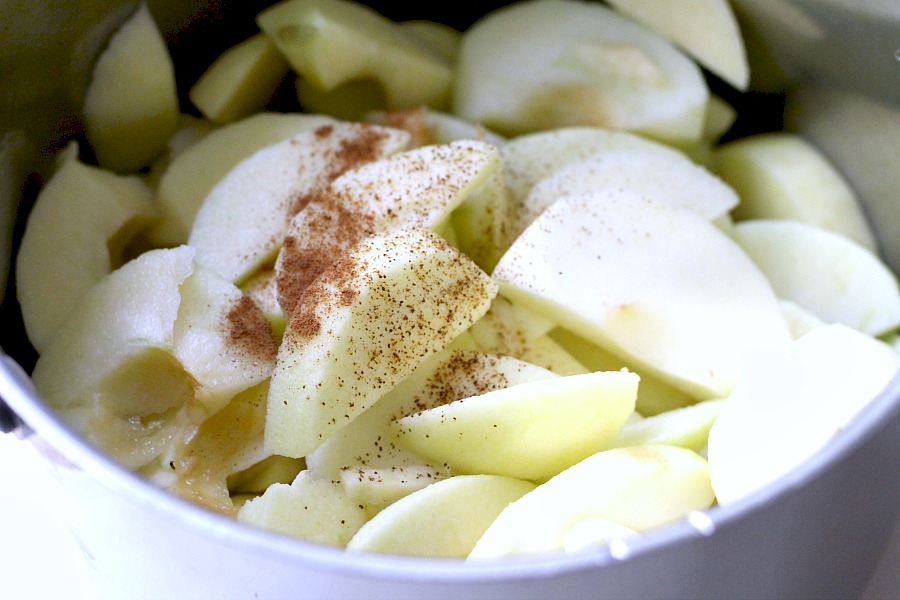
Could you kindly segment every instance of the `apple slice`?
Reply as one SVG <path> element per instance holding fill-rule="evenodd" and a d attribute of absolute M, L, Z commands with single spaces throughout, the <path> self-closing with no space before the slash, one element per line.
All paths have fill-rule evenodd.
<path fill-rule="evenodd" d="M 690 512 L 708 508 L 714 500 L 706 461 L 693 451 L 671 446 L 652 445 L 613 449 L 594 454 L 539 486 L 504 509 L 479 540 L 468 557 L 473 562 L 519 554 L 557 551 L 562 549 L 567 533 L 584 521 L 597 518 L 608 520 L 639 532 L 678 520 Z"/>
<path fill-rule="evenodd" d="M 100 166 L 121 172 L 131 172 L 150 165 L 153 160 L 164 151 L 167 141 L 176 130 L 179 114 L 174 68 L 166 43 L 145 3 L 141 3 L 136 10 L 113 35 L 93 69 L 82 109 L 86 134 Z"/>
<path fill-rule="evenodd" d="M 206 118 L 219 123 L 228 123 L 248 116 L 263 109 L 289 71 L 289 66 L 275 45 L 261 32 L 222 52 L 189 90 L 189 98 Z"/>
<path fill-rule="evenodd" d="M 154 241 L 161 246 L 179 245 L 187 241 L 198 209 L 212 188 L 236 165 L 259 150 L 303 132 L 312 130 L 335 121 L 329 117 L 316 115 L 263 112 L 218 128 L 174 156 L 161 176 L 157 189 L 157 201 L 163 216 L 162 223 L 150 232 Z"/>
<path fill-rule="evenodd" d="M 240 289 L 249 296 L 260 309 L 270 325 L 275 342 L 280 345 L 287 324 L 288 316 L 278 303 L 277 286 L 277 279 L 274 268 L 269 269 L 263 268 L 247 280 Z"/>
<path fill-rule="evenodd" d="M 504 508 L 535 488 L 534 483 L 496 475 L 462 475 L 437 482 L 400 500 L 383 510 L 361 527 L 347 545 L 347 551 L 428 557 L 465 558 L 491 523 Z"/>
<path fill-rule="evenodd" d="M 450 92 L 452 73 L 449 63 L 423 45 L 397 24 L 364 5 L 346 0 L 285 0 L 262 11 L 257 17 L 258 26 L 278 47 L 297 74 L 303 79 L 326 91 L 348 81 L 370 77 L 378 80 L 383 86 L 388 108 L 409 108 L 423 104 L 438 107 L 446 103 Z"/>
<path fill-rule="evenodd" d="M 459 52 L 452 111 L 469 121 L 480 122 L 504 135 L 516 135 L 528 132 L 575 125 L 592 125 L 636 132 L 670 142 L 685 142 L 700 139 L 709 93 L 701 72 L 696 64 L 659 35 L 603 5 L 573 0 L 526 0 L 494 10 L 465 31 Z"/>
<path fill-rule="evenodd" d="M 409 449 L 436 463 L 449 465 L 454 473 L 503 475 L 529 480 L 541 480 L 552 476 L 608 446 L 634 409 L 639 377 L 631 372 L 615 371 L 556 377 L 521 384 L 462 399 L 399 419 L 396 423 L 397 439 Z"/>
<path fill-rule="evenodd" d="M 265 263 L 274 259 L 282 245 L 290 221 L 316 193 L 344 171 L 391 154 L 403 148 L 409 136 L 403 131 L 369 125 L 344 122 L 324 125 L 312 130 L 307 130 L 262 149 L 242 161 L 211 190 L 197 213 L 188 243 L 197 249 L 197 261 L 239 285 Z"/>
<path fill-rule="evenodd" d="M 67 156 L 42 188 L 29 215 L 17 257 L 16 292 L 28 338 L 39 353 L 49 345 L 54 333 L 73 312 L 84 294 L 122 262 L 124 249 L 135 235 L 154 222 L 157 215 L 151 192 L 137 176 L 122 176 L 79 162 L 76 156 Z M 77 155 L 77 144 L 69 147 Z"/>
<path fill-rule="evenodd" d="M 270 389 L 266 430 L 266 446 L 275 453 L 298 458 L 315 450 L 327 437 L 351 421 L 412 372 L 422 360 L 444 347 L 486 312 L 498 286 L 469 259 L 427 229 L 415 228 L 394 230 L 368 237 L 325 270 L 306 290 L 292 313 L 279 351 Z"/>
<path fill-rule="evenodd" d="M 776 348 L 790 341 L 789 332 L 771 285 L 739 245 L 711 223 L 688 211 L 666 207 L 658 203 L 614 200 L 597 205 L 577 196 L 557 200 L 519 237 L 491 274 L 505 296 L 550 316 L 566 328 L 696 398 L 705 399 L 723 397 L 735 386 L 746 352 Z"/>
<path fill-rule="evenodd" d="M 401 29 L 444 60 L 449 65 L 455 64 L 461 40 L 462 32 L 448 25 L 434 21 L 424 20 L 411 20 L 398 23 Z"/>
<path fill-rule="evenodd" d="M 707 446 L 709 431 L 724 403 L 724 399 L 705 400 L 690 406 L 674 409 L 625 424 L 609 447 L 640 446 L 650 444 L 657 444 L 683 447 L 699 452 Z"/>
<path fill-rule="evenodd" d="M 345 172 L 317 193 L 310 196 L 307 203 L 291 221 L 276 266 L 280 305 L 289 313 L 309 283 L 334 260 L 363 238 L 374 233 L 397 227 L 425 227 L 436 229 L 449 219 L 449 214 L 501 166 L 497 147 L 485 142 L 469 140 L 416 148 L 358 166 Z"/>
<path fill-rule="evenodd" d="M 875 239 L 858 198 L 845 179 L 820 151 L 808 141 L 796 134 L 780 132 L 759 134 L 728 142 L 715 150 L 713 170 L 738 192 L 742 201 L 733 212 L 735 220 L 758 219 L 785 219 L 805 222 L 840 233 L 871 250 L 875 249 Z"/>
<path fill-rule="evenodd" d="M 737 20 L 728 0 L 691 0 L 673 3 L 668 0 L 609 0 L 609 4 L 617 11 L 632 18 L 671 40 L 713 73 L 738 90 L 746 92 L 749 86 L 750 72 L 742 34 Z"/>
<path fill-rule="evenodd" d="M 768 278 L 778 296 L 797 304 L 828 323 L 841 323 L 872 335 L 880 335 L 900 326 L 900 290 L 896 276 L 874 253 L 846 237 L 820 227 L 797 221 L 754 219 L 734 224 L 733 236 Z"/>
<path fill-rule="evenodd" d="M 733 503 L 774 482 L 807 460 L 850 423 L 885 387 L 900 370 L 900 355 L 882 342 L 839 323 L 815 328 L 782 350 L 760 355 L 741 382 L 727 399 L 710 431 L 708 449 L 710 476 L 719 504 Z M 759 434 L 765 435 L 766 443 L 759 444 Z"/>
<path fill-rule="evenodd" d="M 372 111 L 365 115 L 366 122 L 407 130 L 412 136 L 411 147 L 439 144 L 466 139 L 473 139 L 489 142 L 500 147 L 506 142 L 505 138 L 481 125 L 463 119 L 454 114 L 439 111 L 425 107 L 417 107 L 412 109 L 388 111 Z"/>

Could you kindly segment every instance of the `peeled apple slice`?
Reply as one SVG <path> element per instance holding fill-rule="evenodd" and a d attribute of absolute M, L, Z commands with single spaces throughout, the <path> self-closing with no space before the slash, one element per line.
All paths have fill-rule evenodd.
<path fill-rule="evenodd" d="M 705 448 L 707 444 L 709 431 L 719 413 L 724 402 L 723 398 L 704 401 L 690 406 L 674 409 L 625 424 L 609 447 L 621 447 L 651 444 L 660 444 L 683 447 L 699 452 Z"/>
<path fill-rule="evenodd" d="M 573 542 L 570 532 L 579 528 L 581 523 L 598 518 L 613 522 L 633 531 L 642 531 L 680 519 L 690 511 L 707 509 L 714 501 L 706 461 L 694 452 L 683 448 L 650 445 L 607 450 L 587 458 L 529 492 L 503 510 L 478 541 L 467 559 L 472 562 L 519 554 L 559 551 Z"/>
<path fill-rule="evenodd" d="M 508 135 L 574 125 L 591 125 L 638 132 L 668 142 L 697 141 L 702 132 L 709 93 L 699 67 L 662 37 L 599 3 L 576 0 L 526 0 L 494 10 L 464 32 L 458 56 L 453 104 L 455 113 Z"/>

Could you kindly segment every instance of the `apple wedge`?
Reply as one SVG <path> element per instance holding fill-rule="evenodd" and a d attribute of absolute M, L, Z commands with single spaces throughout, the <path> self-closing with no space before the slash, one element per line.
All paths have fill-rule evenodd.
<path fill-rule="evenodd" d="M 605 448 L 614 439 L 634 408 L 639 378 L 633 373 L 613 371 L 550 378 L 512 386 L 459 400 L 401 418 L 396 422 L 395 431 L 401 444 L 435 463 L 449 465 L 454 473 L 501 475 L 535 481 L 548 478 Z"/>
<path fill-rule="evenodd" d="M 351 247 L 368 235 L 398 227 L 424 227 L 436 229 L 448 220 L 451 212 L 458 206 L 492 174 L 500 168 L 500 156 L 496 147 L 485 142 L 466 140 L 446 144 L 421 147 L 369 162 L 346 171 L 317 193 L 310 196 L 307 203 L 291 221 L 275 266 L 278 283 L 279 302 L 286 312 L 290 313 L 303 291 L 316 276 Z"/>
<path fill-rule="evenodd" d="M 347 545 L 347 551 L 427 557 L 465 558 L 497 515 L 510 504 L 535 488 L 534 484 L 514 478 L 492 475 L 462 475 L 434 483 L 400 500 L 383 510 L 361 527 Z"/>
<path fill-rule="evenodd" d="M 900 367 L 900 355 L 884 343 L 844 325 L 834 324 L 813 329 L 785 348 L 759 356 L 743 379 L 727 399 L 710 431 L 708 451 L 710 475 L 718 502 L 723 505 L 735 502 L 781 478 L 813 455 L 852 421 L 897 374 Z M 767 443 L 759 444 L 759 436 L 763 431 Z"/>
<path fill-rule="evenodd" d="M 567 533 L 584 521 L 598 518 L 608 520 L 638 532 L 678 520 L 690 512 L 708 508 L 714 500 L 706 461 L 693 451 L 672 446 L 650 445 L 608 450 L 592 455 L 529 492 L 503 510 L 479 540 L 468 557 L 469 561 L 481 561 L 510 555 L 557 551 L 562 549 Z"/>
<path fill-rule="evenodd" d="M 418 107 L 413 109 L 388 111 L 372 111 L 365 115 L 366 122 L 407 130 L 412 135 L 411 147 L 439 144 L 466 139 L 471 139 L 489 142 L 500 147 L 506 142 L 505 138 L 479 124 L 465 120 L 452 113 L 443 112 L 425 107 Z"/>
<path fill-rule="evenodd" d="M 16 292 L 28 338 L 39 353 L 49 345 L 54 333 L 73 313 L 82 297 L 96 284 L 122 262 L 124 249 L 135 235 L 153 223 L 157 216 L 151 191 L 137 176 L 123 176 L 79 162 L 76 156 L 62 158 L 59 168 L 43 186 L 29 215 L 16 260 Z M 77 155 L 77 145 L 71 148 Z"/>
<path fill-rule="evenodd" d="M 404 30 L 401 26 L 364 5 L 346 0 L 285 0 L 257 14 L 257 25 L 275 43 L 299 77 L 326 91 L 346 82 L 366 78 L 376 79 L 382 85 L 389 108 L 409 108 L 421 105 L 442 106 L 447 102 L 453 77 L 450 64 Z"/>
<path fill-rule="evenodd" d="M 448 25 L 434 21 L 424 20 L 411 20 L 398 23 L 401 29 L 439 56 L 449 65 L 455 64 L 462 36 L 462 32 Z"/>
<path fill-rule="evenodd" d="M 174 68 L 166 43 L 146 4 L 142 2 L 113 35 L 94 66 L 82 108 L 86 135 L 101 167 L 120 172 L 133 172 L 148 165 L 165 150 L 167 141 L 175 131 L 178 123 L 179 109 Z"/>
<path fill-rule="evenodd" d="M 673 3 L 668 0 L 609 0 L 609 4 L 617 11 L 641 23 L 675 43 L 702 65 L 739 91 L 748 91 L 750 72 L 742 34 L 737 20 L 728 0 L 690 0 Z"/>
<path fill-rule="evenodd" d="M 559 127 L 589 125 L 636 132 L 669 142 L 696 141 L 701 135 L 709 93 L 699 67 L 664 38 L 599 3 L 570 0 L 526 0 L 496 9 L 483 17 L 464 32 L 459 51 L 453 97 L 453 112 L 468 120 L 481 123 L 507 136 Z"/>
<path fill-rule="evenodd" d="M 305 456 L 322 444 L 327 437 L 354 419 L 417 368 L 421 361 L 444 347 L 486 312 L 498 286 L 471 260 L 425 228 L 391 230 L 368 237 L 333 263 L 308 287 L 292 312 L 279 351 L 270 389 L 266 429 L 266 445 L 272 452 L 293 457 Z"/>
<path fill-rule="evenodd" d="M 649 444 L 677 446 L 700 452 L 707 446 L 709 432 L 725 401 L 723 398 L 705 401 L 689 406 L 674 409 L 625 424 L 609 447 L 641 446 Z"/>
<path fill-rule="evenodd" d="M 263 265 L 275 258 L 282 245 L 291 219 L 326 185 L 345 171 L 401 150 L 408 141 L 408 135 L 402 131 L 370 125 L 343 122 L 324 125 L 306 131 L 262 149 L 242 161 L 212 188 L 197 213 L 188 243 L 197 250 L 196 260 L 226 278 L 239 285 Z"/>
<path fill-rule="evenodd" d="M 896 275 L 871 251 L 844 236 L 820 227 L 797 221 L 754 219 L 735 223 L 733 236 L 767 277 L 779 297 L 795 303 L 827 323 L 841 323 L 872 335 L 880 335 L 900 326 L 900 290 Z"/>
<path fill-rule="evenodd" d="M 669 208 L 652 201 L 614 201 L 596 204 L 577 196 L 557 200 L 517 239 L 491 274 L 504 296 L 555 319 L 561 326 L 570 330 L 697 399 L 724 397 L 735 384 L 747 352 L 777 348 L 790 341 L 790 335 L 772 286 L 741 247 L 718 228 L 687 210 Z"/>

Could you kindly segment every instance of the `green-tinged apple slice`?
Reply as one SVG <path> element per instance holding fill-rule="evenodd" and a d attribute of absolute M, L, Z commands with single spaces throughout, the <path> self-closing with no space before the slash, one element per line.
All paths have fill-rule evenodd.
<path fill-rule="evenodd" d="M 651 444 L 659 444 L 683 447 L 699 452 L 707 445 L 709 431 L 724 403 L 724 399 L 715 399 L 701 402 L 690 406 L 674 409 L 625 424 L 610 446 L 615 447 L 637 446 Z"/>
<path fill-rule="evenodd" d="M 709 433 L 708 455 L 711 481 L 719 503 L 724 505 L 738 501 L 782 477 L 809 458 L 846 427 L 885 387 L 896 375 L 900 366 L 900 355 L 883 342 L 843 325 L 833 324 L 814 329 L 783 349 L 760 356 L 748 370 L 748 374 L 727 399 Z M 759 444 L 759 434 L 765 435 L 766 443 Z"/>
<path fill-rule="evenodd" d="M 157 190 L 157 201 L 163 216 L 161 224 L 151 231 L 153 239 L 158 245 L 169 246 L 178 245 L 187 241 L 198 209 L 212 188 L 236 165 L 259 150 L 303 132 L 312 130 L 334 122 L 332 118 L 320 115 L 262 112 L 219 128 L 174 156 L 171 162 L 161 176 Z"/>
<path fill-rule="evenodd" d="M 261 12 L 257 17 L 258 26 L 278 47 L 299 77 L 326 91 L 346 82 L 364 78 L 373 78 L 381 82 L 389 108 L 409 108 L 424 104 L 440 108 L 448 102 L 453 75 L 450 64 L 397 24 L 367 6 L 346 0 L 285 0 Z"/>
<path fill-rule="evenodd" d="M 320 113 L 344 120 L 361 121 L 368 112 L 385 109 L 387 103 L 382 85 L 376 79 L 364 78 L 351 80 L 326 90 L 322 89 L 309 80 L 300 77 L 293 80 L 297 99 L 302 110 L 307 113 Z"/>
<path fill-rule="evenodd" d="M 499 168 L 500 158 L 498 148 L 485 142 L 465 140 L 447 144 L 426 146 L 402 152 L 352 168 L 308 198 L 308 202 L 291 221 L 276 263 L 280 305 L 289 313 L 307 286 L 334 260 L 368 235 L 398 227 L 417 227 L 437 229 L 449 219 L 450 213 Z"/>
<path fill-rule="evenodd" d="M 709 92 L 699 67 L 661 36 L 601 4 L 576 0 L 526 0 L 494 10 L 464 32 L 458 57 L 452 111 L 469 121 L 480 122 L 506 136 L 573 125 L 590 125 L 637 132 L 669 142 L 697 141 L 702 132 Z"/>
<path fill-rule="evenodd" d="M 686 210 L 669 208 L 653 201 L 614 201 L 596 204 L 574 196 L 554 202 L 516 241 L 491 274 L 505 296 L 555 318 L 558 323 L 599 346 L 698 399 L 722 398 L 735 384 L 747 352 L 779 348 L 791 339 L 772 286 L 741 247 L 713 224 Z"/>
<path fill-rule="evenodd" d="M 743 38 L 738 22 L 728 0 L 682 0 L 674 4 L 669 0 L 609 0 L 609 4 L 616 10 L 638 21 L 672 41 L 710 71 L 738 90 L 745 91 L 749 88 L 750 70 Z"/>
<path fill-rule="evenodd" d="M 495 475 L 461 475 L 437 482 L 400 500 L 383 510 L 361 527 L 347 545 L 347 551 L 428 557 L 465 558 L 497 515 L 510 504 L 535 488 L 533 483 L 513 478 Z"/>
<path fill-rule="evenodd" d="M 178 315 L 174 326 L 173 353 L 198 384 L 197 399 L 210 413 L 215 413 L 230 401 L 236 394 L 269 378 L 274 367 L 277 348 L 269 322 L 255 302 L 232 283 L 198 264 L 180 287 L 181 299 Z"/>
<path fill-rule="evenodd" d="M 269 487 L 264 494 L 245 503 L 238 512 L 237 521 L 274 532 L 320 544 L 343 548 L 369 518 L 368 512 L 347 494 L 339 482 L 312 479 L 306 471 L 302 471 L 291 484 L 275 484 Z"/>
<path fill-rule="evenodd" d="M 811 142 L 796 134 L 780 132 L 758 134 L 729 142 L 719 147 L 714 154 L 713 170 L 738 192 L 742 200 L 732 213 L 736 221 L 748 219 L 784 219 L 805 222 L 842 234 L 870 250 L 875 250 L 875 238 L 856 194 L 833 164 Z"/>
<path fill-rule="evenodd" d="M 302 132 L 260 150 L 243 160 L 212 188 L 197 213 L 188 243 L 197 250 L 196 261 L 239 285 L 268 261 L 273 261 L 281 247 L 291 219 L 331 181 L 346 171 L 401 150 L 408 141 L 408 134 L 400 130 L 347 122 L 324 125 Z"/>
<path fill-rule="evenodd" d="M 449 65 L 455 64 L 462 36 L 462 32 L 448 25 L 428 20 L 413 20 L 399 22 L 400 28 L 434 53 L 439 56 Z"/>
<path fill-rule="evenodd" d="M 599 518 L 612 521 L 632 530 L 640 532 L 678 520 L 690 512 L 708 508 L 714 500 L 706 461 L 693 451 L 673 446 L 650 445 L 606 450 L 589 457 L 552 478 L 504 509 L 479 540 L 468 557 L 470 561 L 493 559 L 510 555 L 557 551 L 563 549 L 567 533 L 588 519 Z"/>
<path fill-rule="evenodd" d="M 205 117 L 215 122 L 226 123 L 237 120 L 263 109 L 272 97 L 289 70 L 289 66 L 273 42 L 265 34 L 259 33 L 228 49 L 221 54 L 216 59 L 189 90 L 189 98 Z"/>
<path fill-rule="evenodd" d="M 827 323 L 841 323 L 872 335 L 880 335 L 900 326 L 900 289 L 897 278 L 876 254 L 846 237 L 823 228 L 798 221 L 754 219 L 736 223 L 733 232 L 734 239 L 740 244 L 768 278 L 778 296 L 796 303 Z"/>
<path fill-rule="evenodd" d="M 568 195 L 598 194 L 598 201 L 602 201 L 603 194 L 633 193 L 673 206 L 690 210 L 712 222 L 726 214 L 740 202 L 734 190 L 713 174 L 679 153 L 650 150 L 619 150 L 603 152 L 586 159 L 570 163 L 534 185 L 524 200 L 522 209 L 517 216 L 517 224 L 523 229 L 547 207 L 560 197 Z"/>
<path fill-rule="evenodd" d="M 180 302 L 180 286 L 193 270 L 193 249 L 185 246 L 174 249 L 149 251 L 114 271 L 94 286 L 81 300 L 69 319 L 63 324 L 35 365 L 32 378 L 37 389 L 58 413 L 91 441 L 129 468 L 141 467 L 160 455 L 179 436 L 194 433 L 181 419 L 186 418 L 190 426 L 195 382 L 172 355 L 173 332 Z"/>
<path fill-rule="evenodd" d="M 54 333 L 75 310 L 80 299 L 97 283 L 120 264 L 125 248 L 134 236 L 153 223 L 157 215 L 151 192 L 137 176 L 123 176 L 79 162 L 75 156 L 62 159 L 59 168 L 43 186 L 29 215 L 17 257 L 16 292 L 28 338 L 39 353 L 49 345 Z"/>
<path fill-rule="evenodd" d="M 168 140 L 177 128 L 179 113 L 174 67 L 165 41 L 146 4 L 141 3 L 136 10 L 113 35 L 94 67 L 82 109 L 87 138 L 101 167 L 121 172 L 131 172 L 150 165 L 154 159 L 164 151 Z"/>
<path fill-rule="evenodd" d="M 541 480 L 552 476 L 597 452 L 606 449 L 634 409 L 639 377 L 632 373 L 617 371 L 555 377 L 514 386 L 459 400 L 402 418 L 396 422 L 397 439 L 408 448 L 433 462 L 448 464 L 455 473 L 504 475 L 529 480 Z"/>
<path fill-rule="evenodd" d="M 443 348 L 485 313 L 497 291 L 497 285 L 470 259 L 425 228 L 397 229 L 368 237 L 337 260 L 308 287 L 293 310 L 279 350 L 270 390 L 266 429 L 266 444 L 274 453 L 296 457 L 305 456 L 322 444 L 326 438 L 354 419 L 416 369 L 424 359 Z"/>

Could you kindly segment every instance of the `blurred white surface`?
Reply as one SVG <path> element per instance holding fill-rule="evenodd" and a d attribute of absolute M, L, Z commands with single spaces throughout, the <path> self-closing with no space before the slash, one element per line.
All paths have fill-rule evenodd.
<path fill-rule="evenodd" d="M 95 573 L 77 541 L 54 509 L 54 503 L 61 500 L 54 495 L 47 479 L 49 469 L 34 446 L 9 434 L 0 434 L 0 511 L 2 526 L 0 533 L 0 564 L 3 577 L 0 583 L 0 597 L 21 600 L 43 600 L 49 598 L 66 598 L 70 600 L 89 600 L 99 596 Z M 891 544 L 861 600 L 900 600 L 900 525 L 894 532 Z"/>

